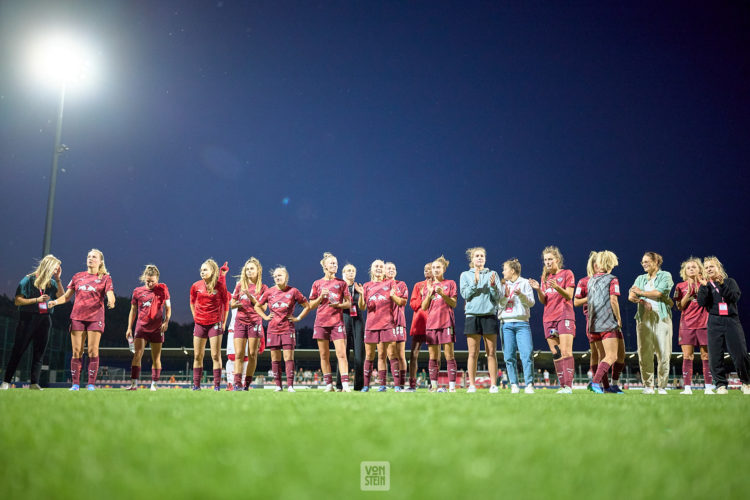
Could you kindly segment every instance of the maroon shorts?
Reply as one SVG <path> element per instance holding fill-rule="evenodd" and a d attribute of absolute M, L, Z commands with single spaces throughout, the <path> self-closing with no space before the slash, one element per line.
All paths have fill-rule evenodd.
<path fill-rule="evenodd" d="M 135 338 L 145 339 L 148 343 L 164 343 L 164 334 L 162 334 L 160 330 L 153 332 L 147 332 L 136 330 L 135 333 Z"/>
<path fill-rule="evenodd" d="M 345 340 L 346 338 L 346 331 L 343 324 L 328 327 L 320 326 L 314 326 L 313 333 L 313 339 L 318 340 L 330 340 L 328 341 Z"/>
<path fill-rule="evenodd" d="M 545 338 L 557 337 L 560 335 L 571 335 L 575 336 L 575 321 L 571 319 L 569 320 L 564 320 L 543 322 Z"/>
<path fill-rule="evenodd" d="M 71 319 L 70 330 L 73 331 L 85 331 L 87 332 L 92 331 L 103 332 L 104 328 L 104 321 L 83 321 L 75 320 Z"/>
<path fill-rule="evenodd" d="M 590 344 L 596 342 L 601 342 L 602 338 L 600 333 L 595 333 L 587 332 L 586 334 Z"/>
<path fill-rule="evenodd" d="M 613 339 L 624 339 L 622 332 L 618 330 L 614 331 L 601 332 L 599 335 L 600 335 L 602 340 L 615 338 Z"/>
<path fill-rule="evenodd" d="M 426 329 L 426 341 L 428 345 L 439 345 L 451 343 L 455 342 L 454 330 L 451 326 L 447 328 L 439 329 Z"/>
<path fill-rule="evenodd" d="M 255 325 L 250 323 L 244 323 L 240 321 L 236 321 L 234 328 L 234 338 L 261 338 L 264 334 L 264 332 L 262 324 Z"/>
<path fill-rule="evenodd" d="M 415 342 L 426 343 L 427 339 L 425 334 L 421 334 L 417 335 L 412 335 L 412 344 L 413 346 Z"/>
<path fill-rule="evenodd" d="M 204 339 L 207 338 L 212 338 L 218 336 L 222 334 L 219 323 L 208 325 L 203 325 L 195 323 L 193 336 Z"/>
<path fill-rule="evenodd" d="M 406 340 L 406 332 L 405 327 L 401 326 L 397 326 L 396 328 L 395 326 L 395 332 L 396 342 L 405 342 Z"/>
<path fill-rule="evenodd" d="M 707 329 L 695 329 L 679 328 L 678 345 L 707 346 Z"/>
<path fill-rule="evenodd" d="M 296 342 L 295 341 L 295 334 L 291 333 L 285 334 L 267 334 L 266 348 L 273 351 L 282 349 L 287 350 L 294 350 Z"/>
<path fill-rule="evenodd" d="M 393 328 L 387 328 L 389 329 L 373 330 L 365 330 L 365 334 L 364 339 L 365 343 L 371 343 L 369 344 L 384 342 L 396 342 L 395 329 Z"/>

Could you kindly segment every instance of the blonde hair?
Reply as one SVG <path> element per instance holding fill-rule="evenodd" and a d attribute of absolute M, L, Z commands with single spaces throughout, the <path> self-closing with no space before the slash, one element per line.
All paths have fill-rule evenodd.
<path fill-rule="evenodd" d="M 520 262 L 517 258 L 514 258 L 507 260 L 503 263 L 504 267 L 506 265 L 515 273 L 519 276 L 521 275 L 521 267 L 522 269 Z"/>
<path fill-rule="evenodd" d="M 207 292 L 211 295 L 214 291 L 215 287 L 218 280 L 219 266 L 211 257 L 205 261 L 202 265 L 207 265 L 211 271 L 211 277 L 206 286 Z"/>
<path fill-rule="evenodd" d="M 385 266 L 391 265 L 393 266 L 397 276 L 397 267 L 394 262 L 388 261 L 390 262 L 385 262 Z"/>
<path fill-rule="evenodd" d="M 617 256 L 612 252 L 608 250 L 603 251 L 599 252 L 596 258 L 596 263 L 599 268 L 602 272 L 610 273 L 619 263 Z"/>
<path fill-rule="evenodd" d="M 326 270 L 325 264 L 328 259 L 332 257 L 335 259 L 337 258 L 331 253 L 329 252 L 324 252 L 322 260 L 321 259 L 320 264 L 325 274 Z"/>
<path fill-rule="evenodd" d="M 686 268 L 689 263 L 695 263 L 698 267 L 699 271 L 698 275 L 697 280 L 704 276 L 704 267 L 703 263 L 698 257 L 691 256 L 681 263 L 681 267 L 679 273 L 680 277 L 685 281 L 689 280 L 686 274 Z"/>
<path fill-rule="evenodd" d="M 378 262 L 382 263 L 384 267 L 386 265 L 382 259 L 375 259 L 371 264 L 369 272 L 370 280 L 373 281 L 374 279 L 373 266 Z"/>
<path fill-rule="evenodd" d="M 542 255 L 543 259 L 545 254 L 552 254 L 557 261 L 558 265 L 558 270 L 561 270 L 563 267 L 563 257 L 558 247 L 554 246 L 548 246 L 543 249 Z M 543 272 L 541 277 L 541 281 L 546 282 L 547 272 L 546 266 L 543 266 Z"/>
<path fill-rule="evenodd" d="M 245 291 L 249 290 L 251 284 L 255 285 L 255 290 L 256 294 L 260 293 L 262 286 L 262 266 L 258 259 L 254 257 L 250 257 L 244 264 L 239 278 L 241 290 Z M 258 270 L 256 281 L 254 284 L 246 274 L 246 269 L 250 264 L 254 264 Z"/>
<path fill-rule="evenodd" d="M 145 267 L 143 272 L 139 279 L 140 282 L 145 283 L 147 276 L 156 276 L 158 280 L 160 273 L 156 265 L 149 264 L 145 266 Z"/>
<path fill-rule="evenodd" d="M 89 253 L 96 252 L 99 256 L 101 261 L 99 267 L 97 271 L 97 275 L 101 278 L 105 275 L 109 274 L 106 268 L 104 257 L 102 252 L 96 248 L 92 248 L 89 252 Z"/>
<path fill-rule="evenodd" d="M 659 269 L 661 269 L 663 261 L 663 257 L 659 254 L 655 252 L 651 251 L 644 252 L 644 256 L 648 256 L 651 259 L 655 261 L 658 268 Z"/>
<path fill-rule="evenodd" d="M 706 262 L 713 262 L 718 268 L 721 276 L 721 280 L 717 280 L 721 283 L 728 277 L 723 265 L 716 256 L 709 256 L 704 258 L 703 264 L 705 268 Z"/>
<path fill-rule="evenodd" d="M 348 268 L 352 268 L 355 272 L 355 274 L 357 270 L 356 268 L 353 264 L 349 263 L 347 263 L 342 269 L 342 275 Z"/>
<path fill-rule="evenodd" d="M 598 252 L 594 251 L 591 251 L 588 259 L 586 268 L 587 272 L 587 276 L 590 277 L 594 275 L 595 274 L 594 265 L 597 261 Z"/>
<path fill-rule="evenodd" d="M 51 254 L 48 254 L 38 262 L 36 269 L 30 273 L 30 276 L 35 274 L 34 286 L 41 290 L 45 290 L 50 283 L 56 267 L 61 264 L 61 261 Z"/>
<path fill-rule="evenodd" d="M 484 247 L 473 247 L 466 250 L 466 254 L 469 262 L 470 268 L 470 269 L 474 267 L 473 260 L 473 256 L 475 252 L 480 251 L 486 256 L 486 251 Z"/>
<path fill-rule="evenodd" d="M 289 273 L 286 267 L 284 266 L 278 266 L 275 268 L 271 269 L 270 273 L 271 273 L 272 278 L 276 271 L 283 271 L 285 275 L 286 278 L 284 282 L 286 284 L 288 284 L 289 278 Z"/>
<path fill-rule="evenodd" d="M 443 272 L 445 273 L 446 272 L 449 265 L 449 261 L 442 255 L 441 256 L 434 260 L 432 264 L 437 263 L 441 264 L 443 267 Z"/>

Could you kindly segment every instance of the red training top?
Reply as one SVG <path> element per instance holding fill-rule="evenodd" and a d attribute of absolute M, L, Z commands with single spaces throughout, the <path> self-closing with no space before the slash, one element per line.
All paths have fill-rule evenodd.
<path fill-rule="evenodd" d="M 227 290 L 226 285 L 226 277 L 220 273 L 213 293 L 209 294 L 207 290 L 205 281 L 201 280 L 197 281 L 191 286 L 190 295 L 190 304 L 194 306 L 194 319 L 195 323 L 203 325 L 209 325 L 224 322 L 224 314 L 229 308 L 229 300 L 231 296 Z"/>

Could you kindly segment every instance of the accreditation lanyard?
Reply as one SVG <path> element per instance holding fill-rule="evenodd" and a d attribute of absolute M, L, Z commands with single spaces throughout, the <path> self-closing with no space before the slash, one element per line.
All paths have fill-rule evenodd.
<path fill-rule="evenodd" d="M 39 302 L 38 304 L 37 302 L 39 313 L 42 314 L 47 314 L 48 312 L 48 304 L 45 302 Z M 39 288 L 40 296 L 44 295 L 44 290 Z"/>
<path fill-rule="evenodd" d="M 513 302 L 512 302 L 514 295 L 515 291 L 519 288 L 520 284 L 520 281 L 518 281 L 510 292 L 508 296 L 508 301 L 506 305 L 505 312 L 508 313 L 512 312 L 513 308 Z"/>
<path fill-rule="evenodd" d="M 714 283 L 713 281 L 709 281 L 714 289 L 719 295 L 721 298 L 721 302 L 718 303 L 718 308 L 720 317 L 721 316 L 728 316 L 728 305 L 724 300 L 723 296 L 718 288 Z"/>
<path fill-rule="evenodd" d="M 351 302 L 350 309 L 349 313 L 350 317 L 357 317 L 358 313 L 357 312 L 357 305 L 355 304 L 354 297 L 355 290 L 354 289 L 354 285 L 350 285 L 349 289 L 351 297 Z"/>

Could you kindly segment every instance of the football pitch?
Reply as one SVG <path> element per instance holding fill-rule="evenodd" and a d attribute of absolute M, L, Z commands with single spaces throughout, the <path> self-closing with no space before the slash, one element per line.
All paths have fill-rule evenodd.
<path fill-rule="evenodd" d="M 414 498 L 613 498 L 736 498 L 745 496 L 750 489 L 747 461 L 750 456 L 750 397 L 733 390 L 729 395 L 643 395 L 633 390 L 623 395 L 596 395 L 582 390 L 566 396 L 543 390 L 533 394 L 445 393 L 327 393 L 305 389 L 293 394 L 257 389 L 246 393 L 162 389 L 156 392 L 100 389 L 94 392 L 48 389 L 43 392 L 15 389 L 0 393 L 0 488 L 2 498 L 86 499 L 183 498 Z M 388 462 L 388 492 L 362 491 L 363 482 L 381 487 L 386 469 L 377 468 L 362 476 L 361 462 Z"/>

